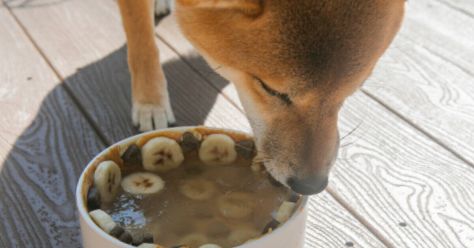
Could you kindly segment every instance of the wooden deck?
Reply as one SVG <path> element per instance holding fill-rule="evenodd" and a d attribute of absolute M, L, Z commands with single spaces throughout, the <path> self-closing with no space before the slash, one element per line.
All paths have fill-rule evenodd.
<path fill-rule="evenodd" d="M 356 132 L 345 140 L 327 192 L 311 198 L 311 209 L 307 229 L 307 247 L 453 247 L 474 247 L 474 3 L 470 0 L 409 0 L 406 19 L 402 31 L 362 90 L 353 96 L 343 108 L 340 123 L 342 135 L 360 124 Z M 126 47 L 117 7 L 113 0 L 5 0 L 0 9 L 0 247 L 81 247 L 81 241 L 78 222 L 75 214 L 74 191 L 76 182 L 87 161 L 108 145 L 135 133 L 129 116 L 130 108 L 129 76 L 126 64 Z M 173 19 L 169 16 L 156 28 L 156 38 L 170 85 L 172 104 L 180 125 L 202 124 L 246 130 L 250 129 L 233 87 L 211 71 L 179 32 Z"/>

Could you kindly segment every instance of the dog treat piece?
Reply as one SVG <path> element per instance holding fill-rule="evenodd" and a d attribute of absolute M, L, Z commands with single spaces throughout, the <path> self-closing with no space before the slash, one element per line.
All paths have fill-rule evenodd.
<path fill-rule="evenodd" d="M 199 247 L 200 248 L 222 248 L 222 247 L 215 244 L 206 244 Z"/>
<path fill-rule="evenodd" d="M 255 204 L 255 200 L 253 196 L 249 193 L 243 192 L 231 192 L 219 197 L 217 203 L 218 207 L 221 214 L 226 218 L 239 219 L 247 217 L 254 212 Z"/>
<path fill-rule="evenodd" d="M 142 152 L 143 164 L 145 170 L 157 172 L 164 172 L 179 167 L 183 161 L 184 157 L 180 145 L 174 140 L 167 138 L 163 137 L 160 137 L 149 140 L 142 148 Z"/>
<path fill-rule="evenodd" d="M 132 235 L 132 245 L 137 246 L 138 246 L 143 243 L 150 243 L 150 244 L 154 243 L 154 239 L 153 235 L 149 233 L 144 233 L 140 232 L 138 233 L 134 233 L 136 234 Z"/>
<path fill-rule="evenodd" d="M 180 187 L 180 192 L 187 197 L 193 200 L 198 200 L 198 201 L 210 199 L 216 192 L 216 188 L 215 184 L 211 181 L 203 179 L 192 179 L 184 182 Z"/>
<path fill-rule="evenodd" d="M 274 230 L 280 225 L 280 222 L 276 221 L 278 220 L 272 219 L 264 228 L 264 229 L 262 233 L 263 234 L 271 233 Z"/>
<path fill-rule="evenodd" d="M 95 171 L 94 176 L 94 185 L 97 189 L 100 195 L 100 199 L 104 202 L 111 202 L 115 197 L 118 191 L 121 179 L 121 171 L 119 167 L 115 162 L 111 161 L 105 161 L 100 163 Z"/>
<path fill-rule="evenodd" d="M 90 187 L 87 196 L 87 205 L 88 211 L 92 211 L 98 209 L 100 209 L 101 203 L 100 195 L 96 187 Z"/>
<path fill-rule="evenodd" d="M 115 227 L 117 224 L 113 221 L 112 217 L 102 210 L 98 209 L 90 212 L 89 213 L 89 214 L 92 219 L 101 229 L 107 233 L 111 233 L 111 232 Z"/>
<path fill-rule="evenodd" d="M 184 152 L 188 152 L 199 149 L 198 148 L 200 143 L 200 138 L 199 138 L 195 136 L 200 134 L 194 134 L 191 132 L 186 132 L 182 135 L 180 144 L 183 151 Z"/>
<path fill-rule="evenodd" d="M 117 225 L 115 225 L 115 227 L 111 230 L 109 234 L 114 237 L 117 238 L 119 238 L 125 231 L 121 226 Z"/>
<path fill-rule="evenodd" d="M 199 246 L 208 242 L 207 238 L 205 235 L 198 233 L 195 233 L 187 235 L 181 239 L 179 243 L 182 244 L 184 244 L 184 247 L 188 246 L 193 247 L 199 247 Z M 178 246 L 181 247 L 183 246 Z"/>
<path fill-rule="evenodd" d="M 280 221 L 278 222 L 283 223 L 287 221 L 291 216 L 296 206 L 296 203 L 292 202 L 284 201 L 286 202 L 283 202 L 275 216 L 275 220 Z"/>
<path fill-rule="evenodd" d="M 251 159 L 254 157 L 255 153 L 255 144 L 253 140 L 243 140 L 236 143 L 235 148 L 238 154 L 244 158 L 247 159 Z"/>
<path fill-rule="evenodd" d="M 138 172 L 129 175 L 124 178 L 121 183 L 122 188 L 127 192 L 132 194 L 139 195 L 144 195 L 157 193 L 161 191 L 165 186 L 165 182 L 158 176 L 154 174 L 146 172 Z"/>
<path fill-rule="evenodd" d="M 163 248 L 162 246 L 150 243 L 142 243 L 142 244 L 137 247 L 139 248 Z"/>
<path fill-rule="evenodd" d="M 127 166 L 134 166 L 141 165 L 142 163 L 142 156 L 140 148 L 135 144 L 131 144 L 126 150 L 121 157 L 126 167 Z"/>
<path fill-rule="evenodd" d="M 231 163 L 235 161 L 237 157 L 237 153 L 235 149 L 235 143 L 233 139 L 226 135 L 222 134 L 211 134 L 203 141 L 199 150 L 199 159 L 207 165 L 226 165 Z"/>
<path fill-rule="evenodd" d="M 124 232 L 120 235 L 118 239 L 123 242 L 129 244 L 131 244 L 133 240 L 133 238 L 131 234 L 127 231 Z"/>
<path fill-rule="evenodd" d="M 260 236 L 260 232 L 255 229 L 248 227 L 242 227 L 232 231 L 228 238 L 231 242 L 236 243 L 243 243 L 256 238 Z"/>

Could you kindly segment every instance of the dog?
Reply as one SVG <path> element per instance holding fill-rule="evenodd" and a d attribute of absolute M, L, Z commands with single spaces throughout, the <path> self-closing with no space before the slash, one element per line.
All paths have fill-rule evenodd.
<path fill-rule="evenodd" d="M 405 0 L 175 0 L 175 15 L 183 33 L 211 66 L 225 78 L 234 83 L 254 133 L 260 160 L 275 179 L 298 193 L 308 195 L 320 193 L 327 187 L 329 172 L 335 161 L 339 149 L 338 113 L 346 98 L 359 89 L 399 30 L 403 19 Z M 143 131 L 164 127 L 175 121 L 167 89 L 167 83 L 159 59 L 159 52 L 155 44 L 154 23 L 155 2 L 151 0 L 118 0 L 128 45 L 128 61 L 132 79 L 132 120 Z M 157 0 L 158 11 L 162 13 L 169 3 L 163 0 Z"/>

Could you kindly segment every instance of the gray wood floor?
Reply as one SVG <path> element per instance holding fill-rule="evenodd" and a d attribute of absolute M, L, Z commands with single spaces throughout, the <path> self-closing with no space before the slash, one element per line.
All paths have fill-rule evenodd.
<path fill-rule="evenodd" d="M 474 247 L 474 3 L 470 0 L 416 0 L 408 2 L 405 22 L 401 32 L 362 90 L 354 95 L 345 105 L 341 115 L 340 125 L 342 135 L 360 125 L 356 132 L 344 140 L 340 157 L 332 175 L 329 190 L 312 198 L 307 230 L 307 247 Z M 0 247 L 81 247 L 79 228 L 74 209 L 74 188 L 81 171 L 89 159 L 109 144 L 136 133 L 129 116 L 130 108 L 129 76 L 126 63 L 126 46 L 116 4 L 113 0 L 5 0 L 0 7 Z M 234 88 L 212 71 L 179 32 L 173 17 L 167 17 L 156 29 L 156 39 L 169 83 L 173 107 L 180 125 L 202 124 L 250 131 Z"/>

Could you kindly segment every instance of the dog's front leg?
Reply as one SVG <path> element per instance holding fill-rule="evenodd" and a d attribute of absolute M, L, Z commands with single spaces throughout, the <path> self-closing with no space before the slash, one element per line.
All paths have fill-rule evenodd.
<path fill-rule="evenodd" d="M 167 87 L 167 82 L 162 69 L 159 59 L 159 52 L 155 43 L 154 30 L 154 0 L 118 0 L 127 39 L 128 51 L 128 59 L 129 67 L 132 79 L 132 115 L 133 123 L 139 126 L 140 131 L 145 131 L 161 128 L 165 128 L 169 124 L 175 123 L 175 119 L 171 107 Z"/>

